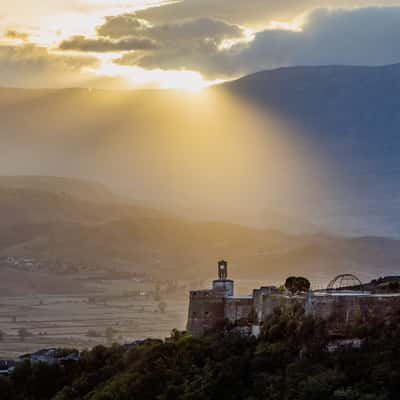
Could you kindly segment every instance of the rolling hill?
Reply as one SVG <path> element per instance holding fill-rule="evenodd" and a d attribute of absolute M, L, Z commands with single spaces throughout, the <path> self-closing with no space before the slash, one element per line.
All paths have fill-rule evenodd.
<path fill-rule="evenodd" d="M 19 281 L 14 275 L 31 276 L 35 271 L 67 277 L 78 270 L 96 269 L 110 271 L 116 275 L 120 272 L 143 273 L 153 277 L 168 279 L 177 278 L 196 279 L 213 277 L 215 273 L 215 263 L 217 259 L 226 258 L 232 262 L 232 273 L 235 277 L 261 279 L 272 282 L 281 281 L 289 274 L 304 274 L 315 282 L 326 281 L 336 273 L 350 271 L 359 275 L 366 280 L 381 275 L 395 274 L 400 260 L 399 242 L 393 239 L 372 237 L 348 238 L 319 234 L 290 234 L 274 230 L 261 230 L 223 222 L 202 222 L 185 219 L 164 211 L 154 210 L 123 202 L 117 197 L 115 202 L 101 203 L 80 199 L 69 193 L 67 179 L 61 195 L 57 186 L 58 178 L 40 177 L 41 182 L 46 181 L 46 191 L 32 189 L 33 182 L 39 178 L 24 178 L 25 186 L 21 184 L 22 179 L 17 176 L 18 190 L 13 183 L 7 190 L 4 183 L 0 192 L 0 213 L 7 217 L 7 226 L 3 224 L 0 230 L 0 276 L 14 276 L 13 281 Z M 24 267 L 10 265 L 8 259 L 23 260 Z M 83 193 L 90 193 L 92 183 L 84 190 L 85 182 L 81 181 Z M 7 200 L 8 191 L 12 193 L 13 202 Z M 60 290 L 64 290 L 66 285 L 60 285 Z M 1 182 L 14 180 L 9 177 Z"/>

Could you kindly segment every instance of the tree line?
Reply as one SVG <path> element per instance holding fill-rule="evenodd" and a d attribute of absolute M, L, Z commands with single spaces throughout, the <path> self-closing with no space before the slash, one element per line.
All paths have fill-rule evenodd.
<path fill-rule="evenodd" d="M 179 331 L 173 331 L 170 337 L 164 340 L 148 340 L 132 347 L 114 345 L 110 347 L 98 346 L 82 353 L 80 361 L 63 365 L 31 364 L 27 361 L 19 365 L 11 376 L 0 378 L 0 398 L 10 400 L 223 400 L 396 400 L 400 398 L 400 315 L 394 315 L 390 321 L 385 321 L 377 316 L 366 323 L 354 325 L 353 336 L 363 340 L 360 348 L 345 346 L 330 352 L 327 345 L 333 339 L 328 335 L 325 321 L 305 315 L 303 307 L 297 305 L 289 308 L 278 308 L 264 323 L 260 337 L 242 336 L 229 331 L 222 332 L 218 335 L 196 338 Z"/>

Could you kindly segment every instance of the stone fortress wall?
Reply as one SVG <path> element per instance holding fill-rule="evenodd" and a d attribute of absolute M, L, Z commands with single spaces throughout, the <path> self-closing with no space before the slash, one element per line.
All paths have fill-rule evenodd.
<path fill-rule="evenodd" d="M 391 314 L 400 312 L 400 293 L 376 294 L 361 290 L 331 290 L 310 292 L 298 295 L 291 295 L 280 292 L 275 286 L 266 286 L 253 290 L 252 296 L 234 296 L 234 282 L 227 279 L 227 264 L 224 260 L 218 264 L 219 279 L 214 281 L 211 289 L 191 291 L 190 296 L 187 330 L 194 336 L 200 336 L 221 330 L 228 324 L 237 328 L 244 333 L 258 335 L 264 320 L 273 313 L 277 307 L 286 307 L 298 304 L 304 306 L 306 314 L 325 319 L 337 332 L 339 328 L 357 321 L 365 321 L 375 315 L 389 318 Z"/>

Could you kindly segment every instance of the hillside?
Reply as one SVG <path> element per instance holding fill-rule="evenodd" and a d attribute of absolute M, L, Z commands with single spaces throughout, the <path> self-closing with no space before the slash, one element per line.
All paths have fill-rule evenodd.
<path fill-rule="evenodd" d="M 3 230 L 8 226 L 28 226 L 32 224 L 61 223 L 96 224 L 120 218 L 139 215 L 143 217 L 149 217 L 164 216 L 163 212 L 143 205 L 128 198 L 121 197 L 114 194 L 103 185 L 93 182 L 70 178 L 39 176 L 0 176 L 0 216 Z"/>
<path fill-rule="evenodd" d="M 154 210 L 130 203 L 99 203 L 82 200 L 68 193 L 68 184 L 60 194 L 59 189 L 43 191 L 31 189 L 33 181 L 25 186 L 21 185 L 16 189 L 16 184 L 0 188 L 0 215 L 4 216 L 0 234 L 0 255 L 2 275 L 13 276 L 13 282 L 18 282 L 15 274 L 39 271 L 43 273 L 71 275 L 78 271 L 85 273 L 89 270 L 109 271 L 116 276 L 121 272 L 144 273 L 154 277 L 196 279 L 213 277 L 215 273 L 215 261 L 224 257 L 231 261 L 231 275 L 237 278 L 260 279 L 272 282 L 280 282 L 289 274 L 302 274 L 308 276 L 315 284 L 328 281 L 334 274 L 349 271 L 357 274 L 365 280 L 381 275 L 395 274 L 400 260 L 400 252 L 397 240 L 373 237 L 347 238 L 318 234 L 289 234 L 274 230 L 262 230 L 221 222 L 201 222 L 181 218 L 165 211 Z M 54 178 L 42 178 L 48 188 Z M 82 192 L 89 193 L 90 186 Z"/>
<path fill-rule="evenodd" d="M 16 176 L 0 176 L 0 189 L 30 190 L 36 192 L 41 192 L 49 194 L 64 196 L 71 196 L 80 200 L 96 202 L 97 203 L 109 203 L 122 202 L 122 198 L 120 198 L 114 194 L 105 186 L 99 183 L 87 180 L 77 179 L 66 177 L 29 175 L 18 175 Z"/>
<path fill-rule="evenodd" d="M 166 340 L 149 339 L 130 343 L 122 346 L 115 344 L 110 347 L 98 346 L 80 353 L 66 349 L 53 350 L 48 357 L 53 363 L 29 363 L 29 355 L 25 355 L 25 362 L 19 363 L 10 377 L 0 377 L 0 389 L 8 400 L 30 399 L 35 400 L 122 400 L 139 398 L 145 400 L 161 399 L 170 400 L 221 400 L 251 400 L 287 399 L 296 400 L 384 399 L 391 400 L 398 399 L 399 391 L 398 377 L 400 373 L 399 350 L 399 317 L 393 317 L 393 321 L 385 321 L 378 316 L 352 327 L 350 339 L 336 340 L 330 336 L 323 321 L 305 315 L 301 308 L 281 309 L 265 320 L 260 338 L 229 333 L 200 338 L 195 338 L 174 329 Z M 78 360 L 66 360 L 66 355 L 73 353 Z M 44 349 L 40 354 L 47 355 Z"/>
<path fill-rule="evenodd" d="M 370 228 L 378 227 L 395 236 L 400 224 L 399 215 L 399 201 L 400 189 L 398 178 L 400 171 L 399 151 L 400 103 L 398 93 L 400 86 L 400 64 L 379 67 L 347 66 L 334 66 L 292 67 L 260 72 L 220 86 L 218 90 L 225 91 L 236 97 L 243 98 L 265 112 L 269 112 L 287 122 L 291 129 L 306 143 L 302 149 L 298 148 L 298 152 L 318 152 L 330 168 L 326 173 L 325 179 L 347 194 L 340 199 L 337 195 L 332 198 L 332 216 L 326 219 L 331 226 L 349 223 L 365 232 Z"/>

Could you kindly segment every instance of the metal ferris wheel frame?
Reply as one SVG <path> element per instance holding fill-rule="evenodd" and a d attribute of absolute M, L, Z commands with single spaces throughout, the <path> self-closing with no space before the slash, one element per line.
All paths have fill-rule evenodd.
<path fill-rule="evenodd" d="M 360 279 L 356 276 L 352 274 L 340 274 L 330 281 L 329 285 L 328 283 L 327 291 L 339 291 L 348 289 L 349 290 L 353 290 L 362 291 L 364 290 L 363 285 Z"/>

